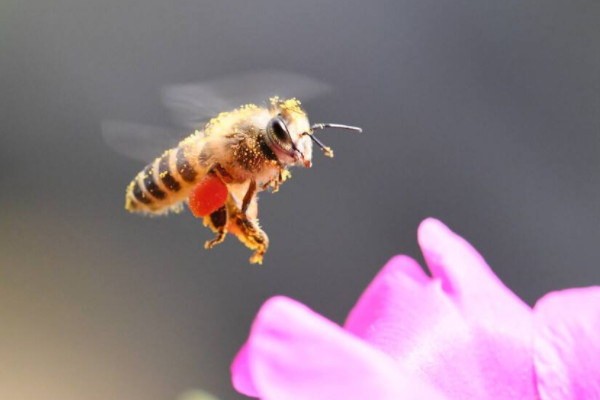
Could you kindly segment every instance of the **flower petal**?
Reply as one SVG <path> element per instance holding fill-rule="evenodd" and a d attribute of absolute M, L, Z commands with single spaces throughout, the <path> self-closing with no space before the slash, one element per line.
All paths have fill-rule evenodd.
<path fill-rule="evenodd" d="M 240 350 L 234 360 L 231 367 L 232 377 L 232 382 L 235 389 L 239 392 L 252 397 L 258 397 L 259 393 L 253 383 L 248 354 L 248 347 L 246 343 Z"/>
<path fill-rule="evenodd" d="M 419 399 L 439 399 L 443 398 L 417 379 L 404 374 L 391 358 L 346 332 L 338 326 L 291 299 L 276 297 L 266 302 L 261 309 L 253 325 L 249 340 L 233 366 L 234 382 L 246 382 L 235 386 L 245 393 L 267 400 L 285 400 L 376 399 L 380 400 Z M 248 384 L 245 376 L 242 380 L 235 377 L 238 373 L 247 374 L 253 384 Z"/>
<path fill-rule="evenodd" d="M 563 400 L 600 399 L 600 286 L 582 289 L 572 289 L 550 293 L 539 300 L 534 309 L 535 330 L 534 341 L 534 360 L 540 396 L 542 400 Z"/>
<path fill-rule="evenodd" d="M 422 222 L 418 230 L 418 239 L 427 264 L 432 273 L 433 277 L 441 280 L 444 291 L 459 304 L 462 309 L 468 312 L 472 311 L 477 314 L 484 310 L 481 316 L 486 317 L 485 322 L 497 323 L 497 317 L 506 317 L 530 320 L 530 308 L 505 286 L 492 271 L 483 258 L 467 241 L 453 232 L 439 220 L 429 218 Z"/>
<path fill-rule="evenodd" d="M 427 277 L 417 262 L 406 256 L 397 256 L 388 262 L 369 286 L 349 315 L 345 324 L 347 330 L 364 339 L 410 367 L 417 367 L 421 364 L 433 364 L 444 350 L 448 346 L 454 347 L 460 337 L 463 342 L 469 335 L 464 321 L 454 305 L 446 297 L 438 281 L 434 281 Z M 428 343 L 428 354 L 423 353 L 423 343 Z"/>
<path fill-rule="evenodd" d="M 419 240 L 427 262 L 434 275 L 433 279 L 427 277 L 420 269 L 415 261 L 405 256 L 396 257 L 388 263 L 367 289 L 350 314 L 345 325 L 348 330 L 371 343 L 393 357 L 402 365 L 419 370 L 423 379 L 428 380 L 449 397 L 465 399 L 490 399 L 505 398 L 536 399 L 532 358 L 532 319 L 530 310 L 496 278 L 479 254 L 463 239 L 453 233 L 439 221 L 430 219 L 423 222 L 419 230 Z"/>

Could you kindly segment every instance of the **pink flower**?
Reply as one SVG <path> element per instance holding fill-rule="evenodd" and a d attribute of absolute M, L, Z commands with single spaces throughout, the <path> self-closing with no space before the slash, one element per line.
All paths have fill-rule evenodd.
<path fill-rule="evenodd" d="M 438 399 L 520 399 L 567 400 L 600 399 L 600 287 L 567 290 L 548 294 L 538 301 L 533 309 L 527 306 L 496 277 L 480 255 L 468 243 L 437 220 L 428 219 L 419 226 L 418 239 L 427 264 L 433 275 L 429 278 L 412 258 L 398 256 L 389 261 L 366 290 L 350 313 L 343 328 L 315 313 L 303 305 L 284 297 L 274 297 L 263 305 L 253 324 L 249 338 L 232 364 L 233 384 L 240 393 L 267 400 Z"/>

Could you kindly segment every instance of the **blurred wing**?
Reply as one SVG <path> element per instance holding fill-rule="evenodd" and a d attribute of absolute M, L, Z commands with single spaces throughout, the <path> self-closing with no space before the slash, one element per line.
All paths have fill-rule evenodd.
<path fill-rule="evenodd" d="M 101 126 L 102 136 L 106 144 L 114 150 L 121 154 L 140 161 L 149 162 L 160 155 L 166 150 L 177 146 L 178 142 L 184 135 L 176 131 L 164 128 L 128 122 L 109 120 L 103 120 Z"/>
<path fill-rule="evenodd" d="M 262 71 L 242 74 L 206 82 L 166 86 L 162 91 L 162 98 L 163 102 L 170 112 L 173 119 L 176 124 L 188 129 L 201 129 L 208 120 L 221 112 L 229 111 L 247 103 L 266 104 L 270 97 L 277 96 L 284 98 L 296 97 L 301 100 L 305 100 L 319 96 L 331 90 L 327 84 L 308 77 L 296 74 L 276 71 Z"/>
<path fill-rule="evenodd" d="M 314 79 L 297 74 L 275 71 L 262 71 L 237 75 L 205 82 L 166 86 L 162 91 L 162 101 L 168 109 L 175 123 L 186 129 L 182 132 L 166 128 L 127 122 L 111 120 L 104 120 L 101 126 L 103 139 L 107 145 L 119 153 L 140 161 L 149 162 L 166 150 L 175 147 L 182 138 L 196 129 L 202 130 L 207 121 L 221 112 L 232 110 L 244 104 L 253 103 L 266 105 L 270 97 L 277 96 L 284 98 L 296 97 L 302 101 L 319 96 L 331 90 L 328 85 Z"/>

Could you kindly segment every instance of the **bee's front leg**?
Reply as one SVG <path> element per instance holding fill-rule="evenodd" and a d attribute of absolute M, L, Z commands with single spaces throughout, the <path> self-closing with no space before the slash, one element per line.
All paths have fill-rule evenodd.
<path fill-rule="evenodd" d="M 282 168 L 279 172 L 277 177 L 272 179 L 262 186 L 263 191 L 269 187 L 273 188 L 272 189 L 273 194 L 274 193 L 278 192 L 279 188 L 280 185 L 288 179 L 291 178 L 291 173 L 287 170 Z"/>

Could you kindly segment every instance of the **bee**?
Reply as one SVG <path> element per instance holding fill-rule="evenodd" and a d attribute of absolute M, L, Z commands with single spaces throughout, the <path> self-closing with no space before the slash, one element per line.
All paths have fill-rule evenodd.
<path fill-rule="evenodd" d="M 269 246 L 269 238 L 261 228 L 258 219 L 257 194 L 268 189 L 276 193 L 281 184 L 291 177 L 288 169 L 295 166 L 311 168 L 313 143 L 321 149 L 326 156 L 333 157 L 333 151 L 314 135 L 315 131 L 332 128 L 361 132 L 360 128 L 346 125 L 325 123 L 311 124 L 298 99 L 273 96 L 266 107 L 250 103 L 218 114 L 175 146 L 165 151 L 137 174 L 126 189 L 125 207 L 128 212 L 150 215 L 158 215 L 181 211 L 185 202 L 195 217 L 202 218 L 204 225 L 209 227 L 217 236 L 205 243 L 205 248 L 209 249 L 222 242 L 228 233 L 235 235 L 241 242 L 254 252 L 250 258 L 251 264 L 261 264 Z"/>

